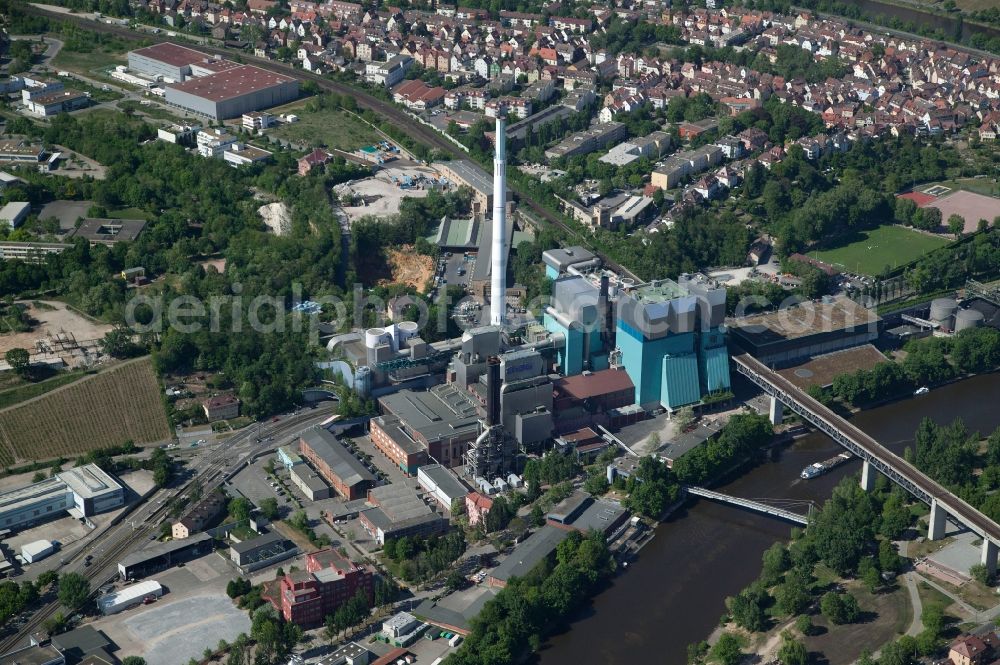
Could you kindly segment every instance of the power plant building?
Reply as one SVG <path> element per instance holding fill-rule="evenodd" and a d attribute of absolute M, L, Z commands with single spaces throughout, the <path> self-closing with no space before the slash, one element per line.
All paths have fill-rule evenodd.
<path fill-rule="evenodd" d="M 636 403 L 642 406 L 659 405 L 670 410 L 697 403 L 706 395 L 730 389 L 729 360 L 724 322 L 727 291 L 701 275 L 682 275 L 679 281 L 658 280 L 619 294 L 617 305 L 616 343 L 621 356 L 621 363 L 635 386 Z"/>
<path fill-rule="evenodd" d="M 806 358 L 874 342 L 878 338 L 881 319 L 876 313 L 846 297 L 828 297 L 818 301 L 808 301 L 773 312 L 767 312 L 739 318 L 733 322 L 730 331 L 735 343 L 760 361 L 773 367 L 779 367 L 795 363 Z M 951 315 L 952 311 L 942 314 L 932 305 L 931 317 Z M 945 310 L 944 303 L 940 301 L 938 310 Z"/>
<path fill-rule="evenodd" d="M 543 316 L 543 325 L 550 333 L 562 335 L 565 341 L 563 347 L 557 350 L 557 366 L 564 375 L 571 376 L 586 370 L 600 370 L 609 367 L 608 350 L 605 346 L 606 318 L 603 313 L 608 307 L 606 296 L 602 301 L 600 288 L 581 275 L 565 275 L 553 281 L 552 303 L 546 307 Z"/>

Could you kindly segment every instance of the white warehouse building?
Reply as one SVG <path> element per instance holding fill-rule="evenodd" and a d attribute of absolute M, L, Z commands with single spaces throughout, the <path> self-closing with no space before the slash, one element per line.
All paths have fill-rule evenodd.
<path fill-rule="evenodd" d="M 429 492 L 446 512 L 450 514 L 453 503 L 456 499 L 463 501 L 469 491 L 449 469 L 439 464 L 420 465 L 417 472 L 418 485 Z"/>
<path fill-rule="evenodd" d="M 58 473 L 55 477 L 0 493 L 0 529 L 17 529 L 61 516 L 66 512 L 79 518 L 118 508 L 125 504 L 125 490 L 122 485 L 95 464 L 89 464 Z"/>
<path fill-rule="evenodd" d="M 147 580 L 125 587 L 120 591 L 107 594 L 97 599 L 98 607 L 102 614 L 107 615 L 114 614 L 139 604 L 148 596 L 158 598 L 163 595 L 163 588 L 156 580 Z"/>

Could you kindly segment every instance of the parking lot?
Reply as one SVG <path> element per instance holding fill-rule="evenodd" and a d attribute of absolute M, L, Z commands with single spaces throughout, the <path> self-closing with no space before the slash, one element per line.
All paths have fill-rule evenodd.
<path fill-rule="evenodd" d="M 457 252 L 448 257 L 449 252 L 442 255 L 442 259 L 444 263 L 442 271 L 439 267 L 438 275 L 443 277 L 447 285 L 456 285 L 467 287 L 469 284 L 475 263 L 476 255 L 472 253 L 465 253 Z"/>
<path fill-rule="evenodd" d="M 165 595 L 150 605 L 143 605 L 96 621 L 93 625 L 95 629 L 101 630 L 120 647 L 122 654 L 141 655 L 149 665 L 173 665 L 186 662 L 192 658 L 199 659 L 206 647 L 215 647 L 221 638 L 231 642 L 241 633 L 249 633 L 250 621 L 247 613 L 237 608 L 225 593 L 226 583 L 234 576 L 227 561 L 218 554 L 212 553 L 185 565 L 165 571 L 150 578 L 159 582 L 165 587 Z"/>

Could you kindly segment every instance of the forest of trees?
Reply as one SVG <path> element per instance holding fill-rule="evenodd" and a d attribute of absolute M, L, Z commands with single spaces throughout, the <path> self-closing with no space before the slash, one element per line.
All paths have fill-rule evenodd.
<path fill-rule="evenodd" d="M 603 537 L 594 531 L 585 536 L 572 531 L 557 547 L 554 558 L 545 560 L 523 578 L 513 578 L 505 588 L 486 604 L 472 623 L 472 630 L 459 650 L 448 657 L 447 665 L 506 665 L 539 648 L 543 638 L 564 626 L 573 612 L 595 593 L 614 570 L 614 563 Z"/>
<path fill-rule="evenodd" d="M 341 265 L 340 228 L 328 200 L 328 188 L 357 174 L 356 168 L 336 159 L 326 170 L 306 178 L 293 177 L 294 161 L 289 153 L 277 151 L 273 165 L 235 170 L 219 160 L 205 160 L 165 142 L 147 142 L 154 130 L 144 122 L 122 115 L 92 114 L 76 117 L 62 114 L 44 129 L 22 119 L 16 130 L 87 155 L 108 166 L 106 180 L 80 180 L 25 174 L 26 185 L 7 188 L 3 200 L 20 199 L 40 203 L 57 198 L 85 198 L 95 201 L 94 216 L 122 207 L 139 207 L 150 219 L 145 231 L 135 242 L 93 247 L 82 241 L 43 264 L 0 263 L 0 290 L 6 293 L 25 293 L 52 289 L 86 312 L 113 322 L 124 322 L 129 300 L 137 293 L 111 277 L 125 268 L 143 266 L 148 276 L 172 275 L 142 293 L 164 304 L 182 295 L 206 304 L 201 313 L 184 321 L 200 328 L 197 332 L 183 332 L 172 326 L 143 340 L 151 345 L 159 372 L 221 371 L 228 386 L 235 389 L 249 415 L 263 415 L 283 409 L 295 401 L 300 388 L 316 380 L 307 331 L 295 332 L 288 310 L 296 284 L 302 299 L 349 293 L 347 278 L 355 276 Z M 257 213 L 251 187 L 269 191 L 291 204 L 293 232 L 285 238 L 266 233 Z M 224 273 L 199 265 L 199 258 L 220 255 L 227 260 Z M 133 308 L 137 323 L 151 323 L 156 312 L 144 303 Z M 253 315 L 285 334 L 258 332 L 249 325 Z M 276 299 L 277 308 L 266 304 L 251 313 L 250 306 L 258 296 Z M 214 298 L 223 303 L 215 314 L 218 325 L 213 330 L 208 305 Z"/>

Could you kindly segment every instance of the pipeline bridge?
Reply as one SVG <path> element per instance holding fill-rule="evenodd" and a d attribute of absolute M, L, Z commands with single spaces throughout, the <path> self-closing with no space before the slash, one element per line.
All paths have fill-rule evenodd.
<path fill-rule="evenodd" d="M 777 503 L 784 505 L 797 505 L 806 504 L 811 511 L 812 506 L 811 502 L 793 501 L 788 502 L 780 500 L 766 499 L 748 499 L 737 497 L 695 486 L 685 486 L 684 490 L 687 494 L 740 507 L 765 514 L 804 526 L 808 525 L 808 516 L 772 504 Z"/>
<path fill-rule="evenodd" d="M 788 380 L 748 354 L 743 353 L 732 357 L 736 370 L 771 396 L 770 416 L 772 423 L 779 424 L 783 416 L 783 408 L 787 407 L 849 451 L 863 460 L 861 485 L 867 492 L 874 488 L 877 473 L 881 473 L 930 506 L 928 540 L 937 540 L 944 536 L 947 516 L 977 534 L 982 539 L 981 562 L 991 573 L 995 573 L 1000 552 L 1000 525 L 977 510 L 905 460 L 798 388 Z"/>

